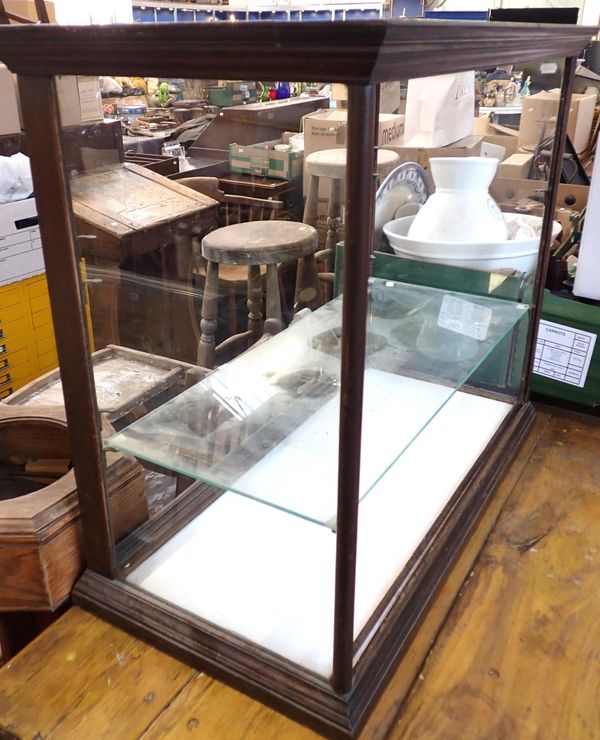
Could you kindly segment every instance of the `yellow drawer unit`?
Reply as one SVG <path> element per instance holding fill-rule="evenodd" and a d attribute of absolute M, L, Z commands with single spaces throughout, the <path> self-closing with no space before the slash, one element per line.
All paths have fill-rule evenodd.
<path fill-rule="evenodd" d="M 0 398 L 6 397 L 44 372 L 57 366 L 56 352 L 46 279 L 44 273 L 0 288 L 0 367 Z M 39 338 L 38 333 L 44 334 Z"/>
<path fill-rule="evenodd" d="M 0 287 L 0 400 L 19 388 L 45 373 L 57 367 L 58 363 L 48 290 L 45 274 L 41 274 Z M 88 305 L 86 308 L 87 320 L 91 338 L 91 322 Z M 82 262 L 82 270 L 86 269 Z"/>

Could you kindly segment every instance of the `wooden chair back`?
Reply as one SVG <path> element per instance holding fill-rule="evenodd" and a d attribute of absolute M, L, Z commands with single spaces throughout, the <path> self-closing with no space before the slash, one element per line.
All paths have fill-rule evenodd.
<path fill-rule="evenodd" d="M 285 216 L 284 209 L 284 202 L 280 200 L 266 199 L 225 193 L 219 188 L 218 177 L 187 177 L 177 180 L 178 183 L 210 197 L 220 202 L 221 206 L 219 210 L 219 226 L 225 226 L 250 221 L 274 220 Z"/>
<path fill-rule="evenodd" d="M 283 201 L 245 196 L 225 194 L 223 200 L 225 225 L 233 224 L 252 221 L 275 220 L 281 214 L 283 207 Z"/>

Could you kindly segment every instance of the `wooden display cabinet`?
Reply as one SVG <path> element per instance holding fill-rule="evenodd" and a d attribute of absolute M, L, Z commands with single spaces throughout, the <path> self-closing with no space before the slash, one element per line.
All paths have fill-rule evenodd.
<path fill-rule="evenodd" d="M 532 352 L 545 273 L 567 111 L 576 58 L 596 30 L 577 27 L 402 20 L 336 23 L 187 24 L 70 28 L 44 26 L 0 29 L 2 60 L 17 74 L 35 186 L 80 503 L 87 569 L 74 591 L 74 600 L 330 736 L 355 736 L 404 656 L 402 685 L 407 687 L 459 586 L 452 570 L 499 479 L 527 431 L 534 414 L 528 395 Z M 348 84 L 348 138 L 343 295 L 249 352 L 108 440 L 110 446 L 205 481 L 116 546 L 108 505 L 105 462 L 82 308 L 69 182 L 63 167 L 63 148 L 52 74 L 127 74 L 164 77 L 328 80 Z M 476 299 L 499 330 L 488 355 L 474 355 L 467 382 L 442 373 L 444 347 L 438 340 L 440 302 L 455 293 L 370 277 L 374 216 L 374 160 L 379 83 L 529 60 L 566 58 L 553 164 L 532 301 L 529 307 L 492 294 Z M 275 368 L 281 393 L 234 417 L 219 400 L 237 376 L 250 378 L 253 392 L 270 387 L 265 367 Z M 294 457 L 281 478 L 276 456 L 315 421 L 313 457 Z M 437 412 L 450 407 L 445 401 L 425 414 L 426 394 L 415 386 L 439 372 L 444 399 L 463 404 L 456 420 Z M 418 350 L 403 356 L 408 378 L 388 373 L 387 356 L 410 339 Z M 448 494 L 415 529 L 412 516 L 430 493 L 449 486 Z M 414 412 L 426 419 L 402 441 L 404 421 Z M 373 378 L 391 381 L 386 403 L 373 390 Z M 490 421 L 485 434 L 469 433 L 469 418 Z M 464 468 L 452 478 L 444 466 L 459 457 Z M 429 609 L 443 584 L 449 584 L 445 603 Z M 386 465 L 377 456 L 387 445 L 393 458 Z M 448 419 L 443 436 L 434 431 L 440 418 Z M 389 498 L 373 492 L 383 480 Z M 501 414 L 478 413 L 479 403 Z M 502 275 L 487 283 L 502 286 Z M 409 392 L 397 390 L 406 381 Z"/>

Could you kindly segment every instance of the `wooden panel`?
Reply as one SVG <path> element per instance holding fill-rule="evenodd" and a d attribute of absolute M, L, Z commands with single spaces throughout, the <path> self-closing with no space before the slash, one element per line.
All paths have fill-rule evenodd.
<path fill-rule="evenodd" d="M 491 66 L 533 59 L 552 59 L 579 54 L 596 30 L 573 26 L 544 26 L 537 24 L 488 23 L 433 21 L 372 21 L 347 23 L 312 22 L 309 35 L 301 24 L 288 23 L 232 24 L 135 24 L 135 31 L 127 27 L 83 27 L 33 26 L 0 30 L 3 60 L 12 71 L 30 74 L 121 74 L 125 71 L 147 76 L 180 77 L 184 72 L 188 78 L 253 79 L 296 79 L 300 72 L 303 79 L 322 79 L 325 75 L 329 81 L 366 83 Z"/>
<path fill-rule="evenodd" d="M 597 494 L 600 477 L 600 428 L 590 425 L 591 416 L 573 420 L 554 417 L 525 470 L 456 607 L 440 635 L 410 699 L 390 737 L 534 738 L 595 738 L 600 727 L 598 653 L 600 629 L 596 596 L 600 590 L 600 499 Z"/>
<path fill-rule="evenodd" d="M 266 707 L 262 704 L 210 678 L 204 674 L 196 674 L 171 704 L 138 740 L 177 740 L 196 730 L 202 738 L 227 738 L 231 740 L 238 738 L 256 738 L 262 740 L 311 740 L 321 736 Z"/>
<path fill-rule="evenodd" d="M 56 737 L 131 738 L 140 734 L 191 678 L 193 671 L 173 659 L 78 609 L 72 609 L 6 666 L 2 669 L 3 679 L 0 683 L 0 722 L 4 727 L 25 738 L 42 737 L 52 734 Z"/>

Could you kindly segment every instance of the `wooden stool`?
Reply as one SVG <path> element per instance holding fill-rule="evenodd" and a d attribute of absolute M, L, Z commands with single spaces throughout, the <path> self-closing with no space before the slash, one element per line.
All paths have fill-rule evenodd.
<path fill-rule="evenodd" d="M 198 348 L 198 364 L 204 367 L 214 367 L 216 353 L 244 340 L 253 343 L 264 333 L 273 334 L 279 332 L 283 327 L 279 286 L 278 263 L 299 259 L 296 291 L 298 309 L 315 300 L 318 294 L 318 284 L 314 254 L 317 250 L 318 242 L 316 229 L 304 223 L 272 220 L 244 222 L 223 227 L 208 234 L 202 239 L 202 255 L 206 260 L 206 276 L 201 313 L 201 336 Z M 219 264 L 232 265 L 244 265 L 248 267 L 248 330 L 227 339 L 217 348 L 215 344 L 219 274 Z M 261 275 L 260 268 L 266 264 L 266 319 L 263 325 Z"/>
<path fill-rule="evenodd" d="M 316 228 L 318 217 L 318 202 L 319 178 L 323 177 L 331 179 L 331 189 L 328 210 L 328 228 L 325 246 L 325 250 L 334 250 L 338 239 L 338 235 L 342 221 L 341 216 L 341 198 L 342 184 L 345 180 L 346 174 L 346 148 L 324 150 L 311 153 L 304 159 L 304 170 L 309 176 L 309 183 L 303 219 L 304 222 Z M 377 153 L 377 169 L 376 176 L 381 180 L 399 163 L 400 157 L 397 153 L 387 150 L 379 149 Z"/>

